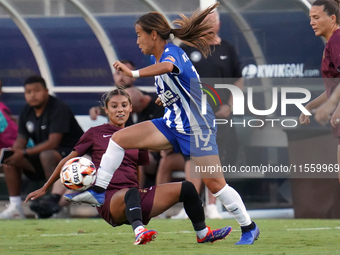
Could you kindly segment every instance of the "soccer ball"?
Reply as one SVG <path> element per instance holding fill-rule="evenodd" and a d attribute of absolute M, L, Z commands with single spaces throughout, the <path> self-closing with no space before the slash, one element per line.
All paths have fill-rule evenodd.
<path fill-rule="evenodd" d="M 67 161 L 62 168 L 60 175 L 60 179 L 62 183 L 66 188 L 79 191 L 85 190 L 91 187 L 94 183 L 96 179 L 96 169 L 93 163 L 89 159 L 82 157 L 76 157 Z"/>

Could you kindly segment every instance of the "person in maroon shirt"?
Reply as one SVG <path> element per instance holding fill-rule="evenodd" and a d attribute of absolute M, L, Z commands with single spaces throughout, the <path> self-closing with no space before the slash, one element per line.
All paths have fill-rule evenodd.
<path fill-rule="evenodd" d="M 131 224 L 136 235 L 135 244 L 144 244 L 153 240 L 158 233 L 154 230 L 148 230 L 143 226 L 148 223 L 151 218 L 156 216 L 163 212 L 178 202 L 182 202 L 197 234 L 197 243 L 213 242 L 224 238 L 231 232 L 231 227 L 226 227 L 221 229 L 213 230 L 206 226 L 202 204 L 198 194 L 193 184 L 187 181 L 183 182 L 171 183 L 154 186 L 146 189 L 139 189 L 137 174 L 138 174 L 138 165 L 146 165 L 149 161 L 147 150 L 130 149 L 126 151 L 124 158 L 122 163 L 113 176 L 110 182 L 105 197 L 105 203 L 97 209 L 100 216 L 112 226 L 118 226 L 124 224 Z M 58 164 L 52 175 L 43 187 L 29 194 L 25 201 L 33 200 L 45 194 L 48 189 L 59 179 L 60 172 L 66 161 L 72 158 L 89 154 L 92 158 L 93 162 L 98 169 L 103 154 L 105 153 L 108 143 L 113 133 L 123 128 L 132 110 L 131 99 L 125 90 L 119 88 L 113 90 L 106 94 L 104 101 L 104 107 L 109 119 L 109 123 L 90 128 L 80 139 L 75 146 L 73 151 Z"/>
<path fill-rule="evenodd" d="M 309 16 L 310 16 L 310 24 L 314 31 L 316 36 L 321 36 L 325 38 L 327 42 L 324 50 L 321 67 L 322 75 L 324 79 L 325 86 L 325 90 L 321 95 L 310 102 L 305 107 L 310 112 L 314 109 L 318 108 L 329 99 L 338 85 L 340 80 L 340 31 L 339 27 L 340 23 L 339 1 L 335 0 L 316 0 L 312 5 Z M 337 102 L 333 109 L 328 110 L 328 115 L 323 113 L 323 119 L 321 122 L 321 110 L 328 107 L 322 107 L 316 116 L 318 121 L 324 124 L 324 115 L 328 118 L 330 113 L 333 113 L 330 117 L 330 123 L 332 127 L 333 136 L 338 140 L 338 164 L 340 164 L 340 109 Z M 299 118 L 300 124 L 305 125 L 310 123 L 309 117 L 302 113 Z"/>

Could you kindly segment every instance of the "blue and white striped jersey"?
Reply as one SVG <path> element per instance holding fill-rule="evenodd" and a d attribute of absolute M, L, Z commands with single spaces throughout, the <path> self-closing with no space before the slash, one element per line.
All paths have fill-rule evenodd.
<path fill-rule="evenodd" d="M 203 92 L 198 73 L 184 51 L 176 45 L 171 44 L 167 44 L 161 57 L 159 62 L 169 62 L 175 65 L 178 69 L 173 72 L 155 76 L 155 83 L 158 95 L 161 99 L 165 108 L 165 113 L 163 118 L 166 119 L 166 123 L 169 128 L 174 129 L 178 132 L 184 134 L 211 134 L 216 132 L 216 128 L 213 126 L 214 114 L 209 104 L 207 102 L 207 114 L 203 115 L 201 111 L 202 96 Z M 155 57 L 151 56 L 152 65 L 156 63 Z"/>

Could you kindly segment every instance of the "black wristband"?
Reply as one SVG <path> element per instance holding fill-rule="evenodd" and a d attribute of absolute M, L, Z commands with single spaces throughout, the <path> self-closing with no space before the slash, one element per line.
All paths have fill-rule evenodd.
<path fill-rule="evenodd" d="M 24 149 L 23 151 L 23 155 L 26 159 L 28 156 L 28 154 L 26 149 Z"/>

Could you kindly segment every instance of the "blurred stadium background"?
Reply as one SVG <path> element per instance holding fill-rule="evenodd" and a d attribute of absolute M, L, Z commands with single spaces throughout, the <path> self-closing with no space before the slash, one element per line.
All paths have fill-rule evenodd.
<path fill-rule="evenodd" d="M 13 0 L 0 0 L 0 77 L 4 83 L 2 101 L 9 106 L 14 115 L 18 115 L 24 103 L 23 82 L 29 75 L 39 73 L 46 79 L 50 93 L 64 100 L 81 120 L 86 122 L 82 126 L 93 125 L 87 117 L 89 108 L 98 102 L 102 94 L 112 88 L 112 63 L 117 59 L 131 59 L 139 69 L 149 64 L 149 57 L 142 54 L 136 45 L 136 37 L 133 26 L 134 22 L 139 15 L 151 11 L 160 11 L 170 20 L 175 19 L 179 13 L 190 14 L 202 4 L 199 0 Z M 246 87 L 254 87 L 254 104 L 260 109 L 269 109 L 271 105 L 271 88 L 277 86 L 306 87 L 312 94 L 312 98 L 324 91 L 320 70 L 321 57 L 325 42 L 316 36 L 310 27 L 308 14 L 311 0 L 220 0 L 221 29 L 219 34 L 234 45 L 240 57 Z M 280 217 L 299 217 L 340 218 L 340 209 L 334 205 L 339 193 L 339 186 L 336 179 L 312 179 L 290 178 L 288 174 L 280 175 L 244 174 L 226 180 L 239 191 L 248 209 L 265 210 L 271 213 L 271 208 L 280 213 L 270 215 Z M 274 166 L 309 163 L 336 163 L 336 145 L 331 136 L 329 127 L 321 128 L 313 120 L 309 127 L 284 128 L 281 124 L 273 128 L 237 128 L 240 141 L 238 165 L 258 166 L 270 164 Z M 300 67 L 303 75 L 288 74 L 280 76 L 264 71 L 276 65 L 286 65 L 290 68 Z M 136 85 L 145 91 L 154 92 L 153 78 L 137 79 Z M 296 120 L 301 112 L 294 106 L 287 108 L 287 118 Z M 7 199 L 5 183 L 1 180 L 0 189 L 0 199 Z M 324 212 L 314 212 L 313 206 L 321 202 L 326 203 Z M 270 118 L 282 119 L 279 108 Z M 246 119 L 259 118 L 249 115 Z"/>

